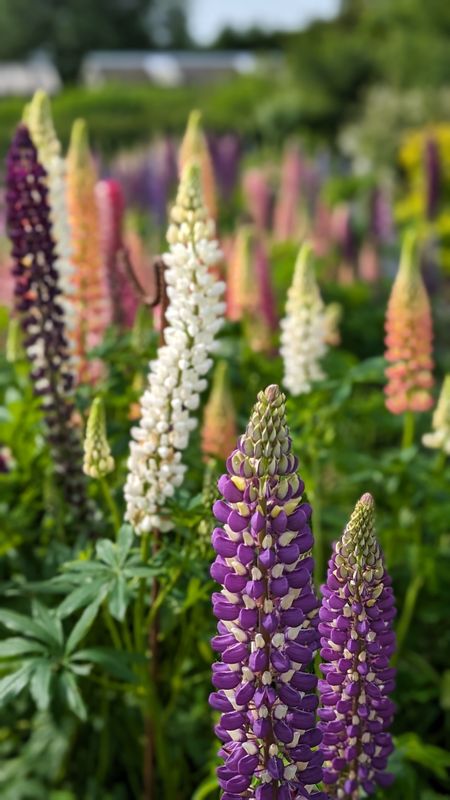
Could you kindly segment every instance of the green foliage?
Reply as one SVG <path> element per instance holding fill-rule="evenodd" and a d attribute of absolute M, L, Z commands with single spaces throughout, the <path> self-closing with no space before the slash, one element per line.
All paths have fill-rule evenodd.
<path fill-rule="evenodd" d="M 243 76 L 216 86 L 166 88 L 148 85 L 113 84 L 97 89 L 75 88 L 67 89 L 54 99 L 52 109 L 56 128 L 63 144 L 67 145 L 73 120 L 79 117 L 86 118 L 94 147 L 101 143 L 102 151 L 107 153 L 132 144 L 146 143 L 155 135 L 166 132 L 182 134 L 190 111 L 194 107 L 201 109 L 205 124 L 210 130 L 224 131 L 237 123 L 244 134 L 254 136 L 259 135 L 258 106 L 275 88 L 272 79 L 260 76 Z M 7 149 L 13 130 L 21 119 L 24 102 L 16 98 L 0 99 L 0 145 L 3 151 Z"/>
<path fill-rule="evenodd" d="M 109 511 L 95 481 L 90 484 L 102 538 L 89 542 L 83 537 L 69 545 L 44 513 L 36 464 L 47 463 L 49 457 L 40 433 L 40 415 L 32 402 L 25 365 L 16 365 L 1 364 L 0 381 L 5 399 L 0 431 L 13 450 L 14 467 L 2 480 L 9 487 L 1 501 L 7 506 L 0 649 L 0 701 L 2 708 L 0 788 L 2 797 L 65 800 L 80 798 L 122 800 L 141 797 L 144 719 L 149 717 L 157 726 L 157 796 L 177 800 L 206 800 L 216 797 L 213 715 L 207 707 L 212 653 L 208 642 L 214 628 L 209 599 L 214 586 L 209 578 L 211 514 L 210 506 L 221 465 L 212 465 L 206 477 L 199 455 L 199 435 L 193 435 L 186 457 L 188 471 L 185 483 L 169 506 L 176 530 L 162 537 L 157 548 L 149 536 L 138 542 L 126 524 L 114 539 L 109 522 Z M 394 726 L 397 746 L 391 765 L 397 780 L 380 798 L 441 800 L 448 795 L 446 740 L 450 729 L 448 658 L 450 647 L 446 613 L 450 599 L 447 576 L 450 565 L 448 467 L 439 466 L 433 454 L 415 445 L 400 451 L 401 420 L 386 412 L 383 401 L 382 319 L 388 287 L 324 285 L 325 301 L 336 300 L 343 306 L 342 346 L 326 357 L 327 377 L 310 395 L 288 400 L 288 417 L 302 475 L 313 507 L 317 560 L 323 567 L 332 541 L 339 533 L 357 496 L 371 490 L 377 501 L 377 528 L 393 578 L 399 607 L 398 710 Z M 145 375 L 147 360 L 155 353 L 156 337 L 149 332 L 138 354 L 132 338 L 110 331 L 98 352 L 110 367 L 103 394 L 107 408 L 108 435 L 118 467 L 107 479 L 120 515 L 129 429 L 127 410 L 136 399 L 132 376 Z M 280 360 L 251 353 L 237 324 L 224 327 L 217 356 L 228 360 L 239 429 L 244 427 L 256 391 L 264 384 L 282 379 Z M 295 247 L 278 244 L 272 252 L 278 294 L 281 299 L 291 278 Z M 156 680 L 149 675 L 148 629 L 158 618 L 158 671 Z M 84 387 L 77 398 L 81 409 L 88 409 L 91 395 Z M 429 428 L 428 415 L 424 415 L 418 434 Z M 43 754 L 48 750 L 49 768 L 42 769 Z"/>

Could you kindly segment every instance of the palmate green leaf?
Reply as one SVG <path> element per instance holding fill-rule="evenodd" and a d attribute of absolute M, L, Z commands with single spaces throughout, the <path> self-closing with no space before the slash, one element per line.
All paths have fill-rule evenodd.
<path fill-rule="evenodd" d="M 397 746 L 401 751 L 406 759 L 419 764 L 433 773 L 437 777 L 442 780 L 446 780 L 447 776 L 447 772 L 450 767 L 450 752 L 434 745 L 428 744 L 421 739 L 415 733 L 406 733 L 396 738 Z"/>
<path fill-rule="evenodd" d="M 108 593 L 108 607 L 113 617 L 120 621 L 124 620 L 130 596 L 126 581 L 123 575 L 119 575 L 112 585 Z"/>
<path fill-rule="evenodd" d="M 126 566 L 124 570 L 124 575 L 128 578 L 153 578 L 157 574 L 159 574 L 159 571 L 150 566 L 149 567 L 136 565 L 138 566 Z"/>
<path fill-rule="evenodd" d="M 102 561 L 110 567 L 117 567 L 119 563 L 117 549 L 113 543 L 108 539 L 101 539 L 96 544 L 96 555 L 99 560 Z"/>
<path fill-rule="evenodd" d="M 50 706 L 51 695 L 50 691 L 53 674 L 52 665 L 50 661 L 42 659 L 34 661 L 32 665 L 33 672 L 30 684 L 30 692 L 39 710 L 45 710 Z"/>
<path fill-rule="evenodd" d="M 120 529 L 117 540 L 117 548 L 119 552 L 119 564 L 122 566 L 125 562 L 132 546 L 134 538 L 133 530 L 130 525 L 123 525 Z"/>
<path fill-rule="evenodd" d="M 43 623 L 25 615 L 6 609 L 0 609 L 0 623 L 10 630 L 24 634 L 45 643 L 51 648 L 55 648 L 59 643 Z"/>
<path fill-rule="evenodd" d="M 79 661 L 87 661 L 98 665 L 102 667 L 113 676 L 130 683 L 135 683 L 137 680 L 136 676 L 131 667 L 132 663 L 141 660 L 140 658 L 135 656 L 131 657 L 129 654 L 116 651 L 112 648 L 102 647 L 92 647 L 83 649 L 76 652 L 71 656 L 71 663 Z"/>
<path fill-rule="evenodd" d="M 28 684 L 31 670 L 31 665 L 28 663 L 23 665 L 20 669 L 0 680 L 0 703 L 3 703 L 12 697 L 18 695 L 25 687 Z"/>
<path fill-rule="evenodd" d="M 66 669 L 59 677 L 59 682 L 63 692 L 67 705 L 73 713 L 83 721 L 85 721 L 87 717 L 87 710 L 75 678 L 73 674 Z"/>
<path fill-rule="evenodd" d="M 98 598 L 86 608 L 72 630 L 67 640 L 65 650 L 66 654 L 69 656 L 88 632 L 96 618 L 101 604 L 101 599 Z"/>
<path fill-rule="evenodd" d="M 42 654 L 46 652 L 46 647 L 42 644 L 36 641 L 19 637 L 11 637 L 0 642 L 0 659 L 5 659 L 19 657 L 26 654 Z"/>
<path fill-rule="evenodd" d="M 62 625 L 60 619 L 52 613 L 41 603 L 35 599 L 32 602 L 32 614 L 34 619 L 43 624 L 49 633 L 54 639 L 56 643 L 62 646 L 64 641 L 64 635 Z"/>
<path fill-rule="evenodd" d="M 59 606 L 57 612 L 59 617 L 63 619 L 71 614 L 76 610 L 92 603 L 97 598 L 103 600 L 107 593 L 110 581 L 110 577 L 109 572 L 105 572 L 104 577 L 96 580 L 90 580 L 74 589 L 62 602 Z"/>

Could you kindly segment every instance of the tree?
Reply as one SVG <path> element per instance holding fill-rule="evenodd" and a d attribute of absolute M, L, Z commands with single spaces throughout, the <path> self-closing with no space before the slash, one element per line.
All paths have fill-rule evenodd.
<path fill-rule="evenodd" d="M 90 50 L 147 49 L 158 44 L 152 30 L 152 16 L 159 8 L 172 39 L 168 45 L 182 46 L 188 42 L 184 9 L 182 4 L 165 0 L 54 0 L 0 0 L 0 28 L 3 32 L 0 42 L 0 59 L 23 59 L 37 50 L 44 50 L 53 58 L 64 79 L 73 80 L 77 77 L 81 60 L 84 54 Z"/>

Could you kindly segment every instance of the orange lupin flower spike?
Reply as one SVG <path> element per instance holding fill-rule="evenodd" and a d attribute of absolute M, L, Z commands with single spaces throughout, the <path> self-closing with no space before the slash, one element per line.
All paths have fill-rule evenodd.
<path fill-rule="evenodd" d="M 255 286 L 252 278 L 251 259 L 251 242 L 252 232 L 250 226 L 241 226 L 238 230 L 231 249 L 228 269 L 226 297 L 227 307 L 227 317 L 232 321 L 238 321 L 242 319 L 245 312 L 255 305 Z"/>
<path fill-rule="evenodd" d="M 204 410 L 203 424 L 201 436 L 202 449 L 205 459 L 215 458 L 225 461 L 237 437 L 237 433 L 235 411 L 228 376 L 228 367 L 226 362 L 220 361 L 215 368 L 211 392 Z"/>
<path fill-rule="evenodd" d="M 399 268 L 388 303 L 385 325 L 386 360 L 390 363 L 386 370 L 387 384 L 385 388 L 387 409 L 392 413 L 417 412 L 426 411 L 432 407 L 433 401 L 430 389 L 433 385 L 432 368 L 433 370 L 432 345 L 433 335 L 431 309 L 426 289 L 423 282 L 416 254 L 416 236 L 411 232 L 405 236 Z"/>
<path fill-rule="evenodd" d="M 98 375 L 98 364 L 87 360 L 87 353 L 99 343 L 110 320 L 110 303 L 102 261 L 98 210 L 95 193 L 95 187 L 97 179 L 96 171 L 90 150 L 85 120 L 78 119 L 73 126 L 67 160 L 67 176 L 68 208 L 72 239 L 73 285 L 74 289 L 73 300 L 76 311 L 74 329 L 71 333 L 77 362 L 78 378 L 81 382 L 95 379 Z"/>
<path fill-rule="evenodd" d="M 217 207 L 215 177 L 211 158 L 206 139 L 201 126 L 201 112 L 195 110 L 190 113 L 186 130 L 180 147 L 179 156 L 179 169 L 181 174 L 187 162 L 196 161 L 200 166 L 202 191 L 206 208 L 211 219 L 217 219 Z"/>

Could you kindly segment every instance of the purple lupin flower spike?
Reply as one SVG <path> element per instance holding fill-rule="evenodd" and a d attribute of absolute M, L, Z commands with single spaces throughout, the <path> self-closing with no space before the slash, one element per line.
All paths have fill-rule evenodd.
<path fill-rule="evenodd" d="M 325 678 L 318 683 L 321 700 L 319 714 L 323 736 L 321 747 L 324 758 L 324 784 L 330 798 L 341 800 L 355 800 L 373 793 L 378 785 L 384 787 L 391 783 L 393 776 L 385 772 L 388 757 L 393 749 L 389 728 L 394 712 L 394 705 L 387 695 L 394 689 L 395 670 L 388 665 L 395 648 L 395 635 L 392 629 L 392 622 L 396 612 L 391 580 L 385 568 L 381 551 L 374 532 L 374 500 L 367 492 L 358 502 L 340 540 L 336 543 L 329 566 L 326 584 L 322 587 L 323 599 L 320 611 L 321 655 L 324 663 L 320 666 Z"/>
<path fill-rule="evenodd" d="M 59 301 L 60 291 L 55 263 L 56 259 L 55 247 L 51 232 L 50 211 L 47 197 L 46 172 L 37 159 L 37 153 L 26 126 L 19 124 L 8 153 L 7 162 L 7 213 L 8 233 L 12 244 L 13 274 L 15 281 L 15 305 L 24 335 L 24 347 L 32 368 L 31 375 L 34 385 L 34 394 L 40 398 L 56 473 L 66 500 L 77 517 L 87 514 L 84 477 L 81 471 L 82 452 L 79 432 L 74 423 L 74 406 L 72 397 L 73 375 L 70 367 L 68 346 L 64 328 L 63 309 Z"/>
<path fill-rule="evenodd" d="M 210 705 L 223 713 L 215 732 L 223 743 L 219 753 L 226 763 L 218 768 L 219 783 L 223 791 L 222 800 L 299 800 L 304 797 L 322 800 L 325 796 L 314 787 L 322 778 L 322 754 L 316 748 L 321 738 L 315 720 L 317 679 L 309 668 L 318 645 L 317 616 L 318 601 L 313 591 L 311 550 L 313 539 L 309 523 L 312 508 L 302 501 L 303 483 L 297 474 L 298 460 L 291 452 L 291 442 L 285 416 L 285 398 L 278 387 L 273 385 L 260 392 L 245 433 L 227 461 L 227 473 L 220 478 L 218 485 L 223 498 L 214 504 L 213 511 L 221 526 L 214 529 L 211 539 L 217 556 L 211 568 L 211 576 L 224 587 L 213 595 L 214 614 L 218 619 L 218 634 L 211 642 L 222 658 L 213 665 L 213 683 L 216 689 L 210 696 Z"/>

